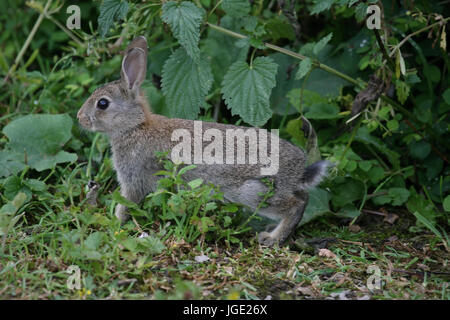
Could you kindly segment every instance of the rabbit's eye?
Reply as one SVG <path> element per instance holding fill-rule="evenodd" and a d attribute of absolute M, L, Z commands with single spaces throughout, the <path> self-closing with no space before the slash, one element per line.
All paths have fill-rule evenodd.
<path fill-rule="evenodd" d="M 101 99 L 97 102 L 97 107 L 102 110 L 105 110 L 109 105 L 109 101 L 106 99 L 103 98 Z"/>

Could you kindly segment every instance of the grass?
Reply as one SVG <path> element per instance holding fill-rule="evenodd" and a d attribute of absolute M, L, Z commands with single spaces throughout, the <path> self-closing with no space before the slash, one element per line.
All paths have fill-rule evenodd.
<path fill-rule="evenodd" d="M 181 180 L 177 167 L 167 167 L 165 185 L 156 195 L 181 196 L 186 205 L 194 204 L 198 220 L 192 219 L 192 209 L 188 220 L 183 214 L 170 216 L 171 209 L 154 203 L 155 196 L 149 197 L 143 206 L 134 210 L 134 218 L 122 227 L 113 214 L 116 186 L 114 176 L 108 161 L 99 170 L 96 179 L 100 184 L 98 206 L 90 206 L 84 200 L 89 179 L 84 173 L 84 164 L 65 168 L 57 167 L 46 180 L 47 190 L 33 193 L 30 199 L 22 205 L 15 215 L 23 214 L 6 234 L 0 260 L 0 297 L 7 299 L 295 299 L 450 299 L 448 283 L 450 277 L 449 256 L 439 237 L 421 228 L 419 233 L 410 214 L 398 212 L 400 217 L 393 226 L 378 216 L 362 214 L 350 228 L 349 220 L 326 215 L 298 229 L 296 234 L 287 245 L 281 248 L 269 248 L 260 246 L 254 237 L 255 233 L 233 218 L 237 215 L 224 212 L 219 200 L 214 210 L 204 210 L 211 201 L 210 197 L 194 197 L 211 191 L 208 186 L 195 184 L 194 188 Z M 80 270 L 80 288 L 69 289 L 68 281 L 75 274 L 67 272 L 71 265 Z M 380 287 L 369 290 L 367 284 L 373 280 L 373 265 L 379 269 Z M 198 228 L 193 231 L 193 221 L 200 221 L 207 216 L 213 224 L 194 224 Z M 222 217 L 233 216 L 231 222 Z M 198 237 L 191 236 L 198 230 Z M 229 224 L 224 227 L 225 219 Z"/>

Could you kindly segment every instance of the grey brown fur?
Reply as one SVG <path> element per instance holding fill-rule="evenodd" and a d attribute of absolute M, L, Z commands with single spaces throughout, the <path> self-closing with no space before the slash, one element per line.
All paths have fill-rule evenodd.
<path fill-rule="evenodd" d="M 121 188 L 121 194 L 128 199 L 138 203 L 150 192 L 155 190 L 159 177 L 153 174 L 162 169 L 155 155 L 155 151 L 170 151 L 178 142 L 171 141 L 172 131 L 180 128 L 189 130 L 193 136 L 194 121 L 190 120 L 169 118 L 151 113 L 145 97 L 140 88 L 145 76 L 147 56 L 147 43 L 144 37 L 138 37 L 129 44 L 122 63 L 121 79 L 107 84 L 97 89 L 86 101 L 78 112 L 79 123 L 87 130 L 105 132 L 109 137 L 113 155 L 113 162 Z M 279 139 L 279 172 L 271 177 L 274 182 L 274 194 L 267 202 L 269 206 L 260 210 L 259 214 L 281 221 L 273 231 L 260 233 L 258 239 L 261 244 L 271 246 L 277 243 L 283 243 L 295 229 L 301 219 L 308 200 L 308 188 L 318 184 L 325 173 L 328 163 L 323 161 L 305 169 L 306 158 L 303 151 L 285 140 Z M 221 187 L 227 201 L 243 203 L 254 210 L 263 198 L 257 194 L 266 192 L 268 188 L 261 180 L 260 169 L 263 164 L 247 165 L 214 164 L 212 165 L 202 164 L 184 174 L 187 179 L 201 178 Z M 225 134 L 226 129 L 235 129 L 237 126 L 216 123 L 202 122 L 203 131 L 209 128 L 216 128 Z M 115 211 L 116 216 L 123 221 L 127 220 L 126 207 L 118 204 Z M 97 102 L 102 98 L 109 100 L 109 106 L 104 110 L 97 108 Z M 210 143 L 204 141 L 204 146 Z"/>

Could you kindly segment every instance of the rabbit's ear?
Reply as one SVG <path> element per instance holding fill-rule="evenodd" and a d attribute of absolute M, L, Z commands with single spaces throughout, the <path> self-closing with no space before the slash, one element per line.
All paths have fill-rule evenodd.
<path fill-rule="evenodd" d="M 128 46 L 127 52 L 122 62 L 121 77 L 128 89 L 135 90 L 139 89 L 146 76 L 147 56 L 147 45 L 146 41 L 144 37 L 138 37 Z"/>

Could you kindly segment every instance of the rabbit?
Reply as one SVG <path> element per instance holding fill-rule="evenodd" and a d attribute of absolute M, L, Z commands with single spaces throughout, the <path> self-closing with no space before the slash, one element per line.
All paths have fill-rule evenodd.
<path fill-rule="evenodd" d="M 154 152 L 170 152 L 177 142 L 172 140 L 172 132 L 177 129 L 184 129 L 193 135 L 195 122 L 192 120 L 169 118 L 151 112 L 141 86 L 146 76 L 147 64 L 147 42 L 145 37 L 139 36 L 131 42 L 125 52 L 122 62 L 120 79 L 106 84 L 95 90 L 82 106 L 77 115 L 80 125 L 87 130 L 105 133 L 109 138 L 114 166 L 123 197 L 139 204 L 149 192 L 155 192 L 159 176 L 153 175 L 163 168 Z M 284 139 L 279 139 L 279 171 L 272 175 L 261 174 L 262 164 L 198 164 L 195 169 L 187 171 L 183 177 L 190 180 L 197 178 L 220 187 L 226 201 L 240 203 L 255 210 L 263 199 L 261 195 L 268 191 L 270 187 L 262 180 L 265 176 L 273 181 L 273 196 L 265 201 L 267 206 L 259 209 L 258 214 L 280 221 L 275 228 L 258 234 L 258 241 L 261 245 L 270 246 L 283 244 L 293 232 L 302 218 L 308 199 L 308 189 L 318 185 L 325 176 L 331 163 L 327 161 L 319 161 L 307 167 L 305 152 Z M 229 129 L 250 129 L 247 127 L 207 122 L 201 122 L 203 132 L 209 129 L 215 129 L 222 133 Z M 128 218 L 126 206 L 118 204 L 115 209 L 115 215 L 124 223 Z M 245 149 L 246 155 L 252 146 L 246 142 Z M 254 128 L 258 132 L 264 129 Z M 203 141 L 203 146 L 209 144 Z"/>

